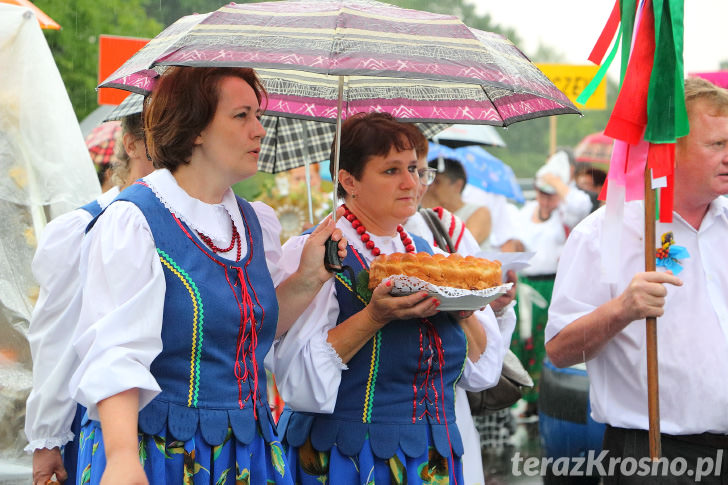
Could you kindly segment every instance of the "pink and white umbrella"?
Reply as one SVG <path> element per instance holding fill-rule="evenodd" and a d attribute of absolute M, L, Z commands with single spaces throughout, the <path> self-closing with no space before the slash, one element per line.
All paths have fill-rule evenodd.
<path fill-rule="evenodd" d="M 244 4 L 230 4 L 210 13 L 184 17 L 168 27 L 102 83 L 99 87 L 115 87 L 144 94 L 150 91 L 160 70 L 169 65 L 194 66 L 234 66 L 255 68 L 264 81 L 269 94 L 267 114 L 332 122 L 358 112 L 385 111 L 404 121 L 469 123 L 503 125 L 542 116 L 579 112 L 572 103 L 509 41 L 500 35 L 469 28 L 456 17 L 400 8 L 372 0 L 295 0 Z"/>

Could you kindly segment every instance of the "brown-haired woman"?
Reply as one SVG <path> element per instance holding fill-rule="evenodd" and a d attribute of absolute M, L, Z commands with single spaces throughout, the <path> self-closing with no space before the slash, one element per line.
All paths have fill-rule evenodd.
<path fill-rule="evenodd" d="M 482 389 L 497 382 L 506 345 L 492 312 L 458 312 L 451 314 L 438 311 L 439 301 L 423 292 L 397 297 L 390 294 L 390 281 L 380 284 L 369 297 L 359 276 L 378 253 L 433 252 L 424 240 L 403 230 L 402 225 L 416 211 L 419 181 L 415 135 L 410 127 L 385 114 L 360 114 L 347 119 L 342 126 L 339 179 L 347 214 L 336 223 L 351 245 L 343 264 L 352 268 L 353 274 L 344 273 L 325 283 L 319 293 L 275 349 L 275 373 L 281 396 L 294 411 L 289 417 L 286 432 L 290 463 L 298 483 L 364 484 L 369 483 L 463 483 L 460 461 L 463 447 L 454 417 L 454 385 L 461 379 L 468 389 Z M 290 239 L 283 247 L 283 266 L 296 268 L 307 236 Z"/>
<path fill-rule="evenodd" d="M 278 276 L 280 227 L 271 208 L 235 197 L 229 186 L 256 173 L 260 142 L 265 133 L 258 119 L 265 93 L 253 69 L 171 67 L 161 75 L 143 110 L 147 147 L 154 164 L 160 168 L 122 193 L 96 220 L 85 241 L 81 262 L 83 300 L 74 345 L 82 360 L 70 383 L 74 397 L 88 408 L 88 419 L 82 431 L 79 467 L 92 483 L 235 483 L 236 479 L 253 483 L 291 483 L 267 403 L 263 359 L 274 337 L 284 332 L 329 276 L 323 267 L 324 242 L 330 234 L 337 241 L 341 236 L 330 220 L 321 223 L 304 250 L 300 267 L 285 280 Z M 279 312 L 278 298 L 286 300 Z"/>

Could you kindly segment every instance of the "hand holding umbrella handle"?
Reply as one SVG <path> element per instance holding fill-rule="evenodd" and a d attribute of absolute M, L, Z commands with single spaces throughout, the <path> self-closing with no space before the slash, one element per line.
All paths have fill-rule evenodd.
<path fill-rule="evenodd" d="M 338 273 L 342 271 L 342 262 L 340 258 L 338 253 L 339 249 L 338 245 L 338 241 L 334 241 L 330 236 L 325 243 L 324 267 L 325 267 L 327 271 L 334 273 Z"/>

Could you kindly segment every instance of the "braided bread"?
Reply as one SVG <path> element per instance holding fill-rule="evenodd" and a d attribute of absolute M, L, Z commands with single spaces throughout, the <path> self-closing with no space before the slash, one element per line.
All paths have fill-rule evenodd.
<path fill-rule="evenodd" d="M 388 255 L 379 255 L 371 263 L 369 273 L 369 288 L 373 289 L 386 278 L 393 275 L 403 275 L 416 277 L 424 281 L 440 286 L 472 290 L 480 290 L 501 285 L 501 263 L 471 256 L 464 257 L 456 253 L 447 255 L 439 254 L 431 255 L 422 251 L 416 254 L 408 253 L 395 253 Z"/>

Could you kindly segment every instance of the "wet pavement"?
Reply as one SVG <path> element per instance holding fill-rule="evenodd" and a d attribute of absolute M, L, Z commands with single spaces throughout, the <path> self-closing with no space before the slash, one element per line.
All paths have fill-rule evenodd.
<path fill-rule="evenodd" d="M 486 481 L 484 485 L 507 485 L 511 484 L 530 485 L 543 484 L 541 476 L 528 476 L 522 472 L 522 466 L 514 465 L 514 457 L 526 459 L 530 457 L 541 458 L 541 450 L 538 421 L 534 421 L 527 423 L 520 422 L 516 426 L 516 431 L 510 440 L 511 445 L 496 451 L 488 450 L 483 453 L 483 464 Z"/>

